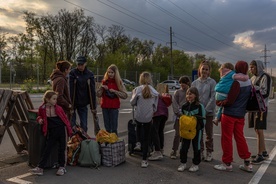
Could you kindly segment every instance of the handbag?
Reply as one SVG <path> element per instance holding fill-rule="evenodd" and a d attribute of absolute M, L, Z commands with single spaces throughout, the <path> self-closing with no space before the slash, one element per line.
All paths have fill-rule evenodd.
<path fill-rule="evenodd" d="M 257 89 L 252 84 L 250 96 L 247 103 L 246 110 L 250 112 L 265 112 L 267 108 L 262 95 L 259 90 L 255 90 Z"/>
<path fill-rule="evenodd" d="M 107 167 L 116 166 L 124 162 L 125 162 L 125 144 L 124 140 L 123 140 L 108 144 L 105 143 L 101 144 L 102 158 L 102 164 Z"/>
<path fill-rule="evenodd" d="M 179 120 L 179 129 L 180 137 L 187 139 L 192 139 L 196 136 L 196 132 L 197 118 L 194 116 L 186 115 L 182 115 Z"/>

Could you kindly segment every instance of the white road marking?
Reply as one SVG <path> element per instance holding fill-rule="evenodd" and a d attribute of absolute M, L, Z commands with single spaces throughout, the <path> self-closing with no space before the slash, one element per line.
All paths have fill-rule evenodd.
<path fill-rule="evenodd" d="M 30 176 L 31 175 L 33 175 L 31 173 L 27 173 L 19 176 L 17 176 L 6 180 L 8 181 L 20 184 L 31 184 L 33 183 L 25 180 L 20 179 L 23 178 Z"/>
<path fill-rule="evenodd" d="M 260 181 L 262 177 L 266 171 L 269 166 L 271 162 L 274 158 L 276 154 L 276 145 L 273 150 L 269 153 L 269 158 L 270 156 L 269 160 L 265 161 L 259 168 L 250 181 L 249 184 L 258 184 Z"/>

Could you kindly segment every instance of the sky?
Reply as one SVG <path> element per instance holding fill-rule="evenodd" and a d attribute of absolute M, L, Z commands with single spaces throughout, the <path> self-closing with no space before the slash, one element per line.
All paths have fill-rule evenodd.
<path fill-rule="evenodd" d="M 204 54 L 208 57 L 213 57 L 221 63 L 229 62 L 234 63 L 239 60 L 243 60 L 249 62 L 255 59 L 261 60 L 266 63 L 267 72 L 276 76 L 276 10 L 276 0 L 0 0 L 0 26 L 1 30 L 12 34 L 20 33 L 25 31 L 25 24 L 23 18 L 23 11 L 30 11 L 36 13 L 37 15 L 56 14 L 62 9 L 66 9 L 70 11 L 76 8 L 81 8 L 85 10 L 85 15 L 94 17 L 95 23 L 108 26 L 115 25 L 119 25 L 125 28 L 126 34 L 131 36 L 132 38 L 137 37 L 143 40 L 153 40 L 156 44 L 160 44 L 170 46 L 170 26 L 172 31 L 172 47 L 192 55 L 196 53 Z"/>

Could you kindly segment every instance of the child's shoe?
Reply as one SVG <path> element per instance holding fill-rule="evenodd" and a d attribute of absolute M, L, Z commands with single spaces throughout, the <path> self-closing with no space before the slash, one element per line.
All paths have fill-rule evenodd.
<path fill-rule="evenodd" d="M 177 157 L 177 152 L 173 150 L 170 154 L 170 158 L 172 159 L 176 159 Z"/>
<path fill-rule="evenodd" d="M 161 160 L 163 157 L 162 153 L 160 152 L 162 151 L 154 151 L 150 157 L 147 159 L 152 161 L 157 160 Z"/>
<path fill-rule="evenodd" d="M 240 169 L 247 172 L 253 172 L 253 168 L 252 164 L 247 165 L 245 164 L 241 165 L 240 164 L 239 169 Z"/>
<path fill-rule="evenodd" d="M 182 163 L 181 163 L 178 168 L 177 170 L 180 172 L 183 172 L 185 170 L 186 166 L 186 164 Z"/>
<path fill-rule="evenodd" d="M 59 167 L 58 172 L 57 170 L 56 175 L 61 176 L 65 174 L 67 172 L 65 168 L 63 167 Z"/>
<path fill-rule="evenodd" d="M 32 174 L 40 176 L 44 175 L 43 174 L 43 169 L 38 167 L 36 167 L 34 168 L 29 170 Z"/>
<path fill-rule="evenodd" d="M 195 172 L 199 170 L 199 166 L 198 165 L 194 165 L 194 163 L 189 169 L 190 172 Z"/>
<path fill-rule="evenodd" d="M 134 150 L 139 151 L 141 151 L 141 143 L 139 142 L 137 142 L 135 148 L 134 146 Z"/>
<path fill-rule="evenodd" d="M 216 165 L 215 164 L 214 169 L 222 171 L 226 171 L 231 172 L 233 168 L 231 164 L 229 165 L 223 164 L 219 164 L 221 165 Z"/>
<path fill-rule="evenodd" d="M 255 165 L 262 164 L 264 161 L 265 160 L 263 156 L 258 154 L 255 159 L 254 159 L 250 162 Z"/>
<path fill-rule="evenodd" d="M 142 160 L 141 165 L 142 168 L 147 168 L 149 164 L 148 163 L 146 160 Z"/>

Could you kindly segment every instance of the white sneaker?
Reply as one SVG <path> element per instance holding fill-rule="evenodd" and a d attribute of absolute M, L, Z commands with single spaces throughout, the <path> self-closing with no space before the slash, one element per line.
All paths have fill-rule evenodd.
<path fill-rule="evenodd" d="M 233 168 L 232 165 L 227 166 L 226 164 L 219 164 L 221 165 L 216 165 L 215 164 L 214 169 L 222 171 L 226 171 L 231 172 Z"/>
<path fill-rule="evenodd" d="M 141 151 L 141 143 L 139 142 L 137 142 L 135 148 L 134 146 L 134 150 L 139 151 Z"/>
<path fill-rule="evenodd" d="M 162 151 L 154 151 L 150 157 L 147 159 L 152 161 L 157 160 L 161 160 L 163 157 L 162 153 L 160 152 Z"/>
<path fill-rule="evenodd" d="M 205 161 L 210 162 L 211 162 L 213 158 L 212 157 L 212 153 L 211 152 L 207 152 L 207 154 L 205 160 Z"/>
<path fill-rule="evenodd" d="M 186 164 L 181 163 L 178 168 L 177 170 L 180 172 L 183 172 L 185 170 L 186 166 Z"/>
<path fill-rule="evenodd" d="M 148 163 L 146 160 L 142 160 L 141 165 L 142 168 L 147 168 L 149 164 Z"/>
<path fill-rule="evenodd" d="M 198 165 L 194 165 L 194 163 L 189 169 L 190 172 L 195 172 L 199 170 L 199 166 Z"/>

